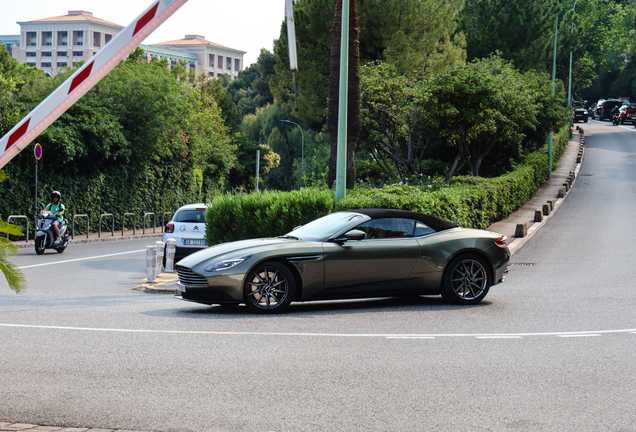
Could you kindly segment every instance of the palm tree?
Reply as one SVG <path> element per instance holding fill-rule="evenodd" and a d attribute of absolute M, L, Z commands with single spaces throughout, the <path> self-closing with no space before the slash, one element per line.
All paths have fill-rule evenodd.
<path fill-rule="evenodd" d="M 9 287 L 17 293 L 21 292 L 27 288 L 27 282 L 25 277 L 21 270 L 9 261 L 8 253 L 17 254 L 19 250 L 16 244 L 6 238 L 0 235 L 0 270 L 4 275 L 9 285 Z M 0 220 L 0 234 L 22 235 L 22 231 L 21 228 L 15 225 L 9 224 Z M 3 170 L 0 170 L 0 182 L 4 181 L 8 178 L 6 174 Z"/>

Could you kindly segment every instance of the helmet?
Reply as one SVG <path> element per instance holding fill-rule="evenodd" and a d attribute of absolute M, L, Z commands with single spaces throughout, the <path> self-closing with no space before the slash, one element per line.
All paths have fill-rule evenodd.
<path fill-rule="evenodd" d="M 53 191 L 51 194 L 51 199 L 53 199 L 53 197 L 57 196 L 59 201 L 60 199 L 61 201 L 61 195 L 59 191 Z"/>

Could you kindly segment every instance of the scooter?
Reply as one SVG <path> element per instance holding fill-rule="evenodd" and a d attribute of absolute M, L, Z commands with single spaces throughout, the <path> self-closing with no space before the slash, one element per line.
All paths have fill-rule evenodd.
<path fill-rule="evenodd" d="M 60 253 L 64 252 L 64 251 L 68 245 L 69 237 L 66 220 L 65 219 L 59 227 L 61 242 L 56 244 L 55 243 L 55 236 L 52 228 L 53 222 L 57 219 L 56 215 L 47 210 L 38 215 L 38 220 L 36 224 L 35 245 L 35 250 L 38 255 L 42 255 L 46 249 L 53 249 Z"/>

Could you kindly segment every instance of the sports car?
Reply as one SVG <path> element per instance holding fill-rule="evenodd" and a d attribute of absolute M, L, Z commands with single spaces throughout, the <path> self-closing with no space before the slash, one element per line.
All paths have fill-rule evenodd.
<path fill-rule="evenodd" d="M 250 311 L 260 313 L 277 313 L 285 311 L 292 301 L 299 302 L 318 300 L 397 296 L 440 295 L 449 302 L 462 305 L 472 305 L 482 301 L 492 285 L 502 282 L 507 274 L 510 255 L 505 236 L 488 231 L 462 228 L 451 222 L 421 213 L 403 210 L 377 209 L 362 209 L 336 212 L 310 222 L 278 237 L 236 241 L 215 245 L 184 258 L 176 266 L 179 293 L 176 298 L 206 304 L 234 305 L 243 303 Z"/>

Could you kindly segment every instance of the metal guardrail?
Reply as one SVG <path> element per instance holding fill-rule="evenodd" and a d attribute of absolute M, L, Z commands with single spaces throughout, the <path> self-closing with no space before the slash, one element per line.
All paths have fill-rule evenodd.
<path fill-rule="evenodd" d="M 125 222 L 126 216 L 133 216 L 134 219 L 133 224 L 134 222 L 133 229 L 133 235 L 135 235 L 136 231 L 136 214 L 134 213 L 124 213 L 122 219 L 122 236 L 124 236 L 125 226 Z"/>
<path fill-rule="evenodd" d="M 71 238 L 74 239 L 75 233 L 75 219 L 79 217 L 85 217 L 86 219 L 87 225 L 86 234 L 86 238 L 89 238 L 90 228 L 90 219 L 88 214 L 77 214 L 73 216 L 72 223 L 72 231 Z"/>
<path fill-rule="evenodd" d="M 110 216 L 112 219 L 111 236 L 114 236 L 114 215 L 111 213 L 107 213 L 100 215 L 99 224 L 98 236 L 100 239 L 101 235 L 102 219 L 106 216 Z"/>
<path fill-rule="evenodd" d="M 174 215 L 174 212 L 163 212 L 162 219 L 162 233 L 166 232 L 165 231 L 165 217 L 167 214 Z"/>
<path fill-rule="evenodd" d="M 11 219 L 26 219 L 27 223 L 26 224 L 26 242 L 30 241 L 29 240 L 29 220 L 27 216 L 21 215 L 10 215 L 7 219 L 7 223 L 10 223 Z M 9 234 L 7 233 L 5 238 L 9 238 Z"/>
<path fill-rule="evenodd" d="M 145 234 L 146 222 L 146 218 L 148 215 L 152 215 L 153 217 L 153 233 L 157 232 L 156 231 L 156 216 L 154 212 L 146 212 L 145 214 L 144 212 L 143 225 L 143 234 Z"/>

